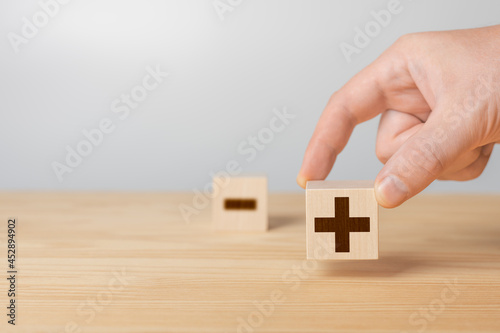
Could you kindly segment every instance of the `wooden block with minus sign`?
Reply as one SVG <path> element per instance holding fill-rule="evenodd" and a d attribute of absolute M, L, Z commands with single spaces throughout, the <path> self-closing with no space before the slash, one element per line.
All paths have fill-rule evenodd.
<path fill-rule="evenodd" d="M 306 229 L 307 259 L 378 259 L 378 206 L 374 192 L 374 183 L 370 181 L 308 181 L 306 188 Z"/>
<path fill-rule="evenodd" d="M 268 228 L 268 199 L 267 178 L 259 176 L 231 177 L 215 176 L 213 179 L 213 187 L 212 216 L 214 229 L 219 230 L 248 231 L 266 231 Z"/>

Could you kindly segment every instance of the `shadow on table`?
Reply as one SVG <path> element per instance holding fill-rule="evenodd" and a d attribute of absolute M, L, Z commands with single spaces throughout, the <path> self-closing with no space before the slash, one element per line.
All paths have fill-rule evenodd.
<path fill-rule="evenodd" d="M 286 226 L 300 223 L 302 221 L 304 224 L 303 219 L 300 219 L 295 216 L 279 215 L 281 216 L 269 216 L 269 230 L 281 229 L 282 228 Z M 304 227 L 305 229 L 305 224 Z"/>
<path fill-rule="evenodd" d="M 321 271 L 322 275 L 340 277 L 338 276 L 347 277 L 388 277 L 395 276 L 423 265 L 429 265 L 424 260 L 398 254 L 399 255 L 383 255 L 377 260 L 364 260 L 342 261 L 318 261 L 317 272 Z"/>
<path fill-rule="evenodd" d="M 318 261 L 317 269 L 327 276 L 344 277 L 389 277 L 407 273 L 412 271 L 427 272 L 432 271 L 434 268 L 454 270 L 454 268 L 471 267 L 479 267 L 486 264 L 499 262 L 500 258 L 500 243 L 499 239 L 493 240 L 487 237 L 477 237 L 477 235 L 467 240 L 462 239 L 460 242 L 441 242 L 442 247 L 435 247 L 436 252 L 427 252 L 409 251 L 393 253 L 382 252 L 378 260 L 321 261 Z"/>

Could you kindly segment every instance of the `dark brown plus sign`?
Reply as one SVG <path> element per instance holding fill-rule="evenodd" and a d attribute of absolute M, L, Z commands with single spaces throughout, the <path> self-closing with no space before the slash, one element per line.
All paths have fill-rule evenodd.
<path fill-rule="evenodd" d="M 370 217 L 349 217 L 349 197 L 335 197 L 335 217 L 318 217 L 314 219 L 315 223 L 315 232 L 335 232 L 335 252 L 350 252 L 350 232 L 370 232 Z"/>

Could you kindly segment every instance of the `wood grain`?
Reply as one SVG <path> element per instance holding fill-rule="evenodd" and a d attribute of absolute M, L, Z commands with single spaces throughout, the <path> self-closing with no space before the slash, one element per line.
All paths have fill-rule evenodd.
<path fill-rule="evenodd" d="M 187 225 L 178 212 L 179 203 L 191 204 L 192 194 L 58 193 L 2 193 L 0 197 L 0 247 L 2 255 L 2 275 L 6 269 L 5 243 L 8 217 L 16 217 L 18 222 L 19 260 L 18 326 L 9 328 L 2 313 L 0 327 L 2 332 L 70 332 L 73 324 L 74 332 L 387 332 L 500 332 L 500 196 L 419 196 L 396 210 L 380 210 L 380 259 L 375 261 L 322 262 L 305 260 L 305 195 L 277 194 L 270 196 L 270 230 L 266 233 L 218 233 L 211 230 L 210 208 L 202 211 Z M 6 306 L 6 279 L 0 279 L 0 308 Z"/>

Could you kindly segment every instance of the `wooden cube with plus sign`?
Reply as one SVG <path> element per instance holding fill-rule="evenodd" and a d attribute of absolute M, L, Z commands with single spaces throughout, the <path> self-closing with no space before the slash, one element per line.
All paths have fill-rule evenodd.
<path fill-rule="evenodd" d="M 378 204 L 375 198 L 373 181 L 308 181 L 306 188 L 306 229 L 307 259 L 378 259 Z"/>

